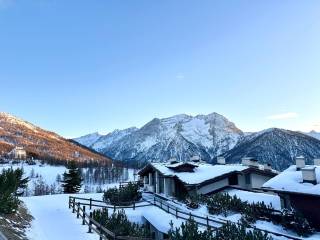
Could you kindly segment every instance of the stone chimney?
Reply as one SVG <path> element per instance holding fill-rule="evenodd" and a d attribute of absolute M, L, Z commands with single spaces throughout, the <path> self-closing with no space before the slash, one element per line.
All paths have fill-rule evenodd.
<path fill-rule="evenodd" d="M 179 160 L 178 162 L 176 158 L 172 158 L 167 161 L 171 164 L 174 164 L 179 162 Z"/>
<path fill-rule="evenodd" d="M 242 159 L 242 164 L 246 166 L 254 167 L 258 167 L 259 166 L 258 162 L 259 161 L 251 157 L 245 157 L 243 158 Z"/>
<path fill-rule="evenodd" d="M 308 183 L 317 184 L 316 173 L 316 168 L 314 167 L 306 167 L 301 169 L 302 173 L 303 182 L 306 183 Z"/>
<path fill-rule="evenodd" d="M 305 158 L 302 156 L 298 156 L 300 157 L 296 157 L 296 166 L 297 170 L 300 170 L 305 167 Z"/>
<path fill-rule="evenodd" d="M 320 159 L 318 158 L 319 159 L 314 159 L 314 165 L 316 166 L 320 166 Z"/>
<path fill-rule="evenodd" d="M 264 170 L 267 171 L 271 171 L 272 170 L 271 165 L 272 164 L 266 163 L 268 164 L 264 164 Z"/>
<path fill-rule="evenodd" d="M 200 162 L 201 159 L 200 156 L 194 156 L 190 158 L 190 161 L 195 162 Z"/>
<path fill-rule="evenodd" d="M 226 164 L 226 161 L 224 157 L 217 157 L 217 164 L 224 165 Z"/>

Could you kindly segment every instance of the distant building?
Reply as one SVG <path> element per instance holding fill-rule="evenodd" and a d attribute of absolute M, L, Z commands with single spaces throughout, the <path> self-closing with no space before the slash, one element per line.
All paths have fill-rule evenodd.
<path fill-rule="evenodd" d="M 314 165 L 305 165 L 305 159 L 302 157 L 296 157 L 296 165 L 293 165 L 281 173 L 264 184 L 262 188 L 267 191 L 271 191 L 276 193 L 280 196 L 281 200 L 281 204 L 283 208 L 291 209 L 291 208 L 295 209 L 300 212 L 319 229 L 320 229 L 320 159 L 314 159 Z"/>
<path fill-rule="evenodd" d="M 76 158 L 82 157 L 81 156 L 80 152 L 76 151 L 75 151 L 73 155 L 74 155 L 75 159 Z"/>
<path fill-rule="evenodd" d="M 19 146 L 15 147 L 12 151 L 11 149 L 11 153 L 10 151 L 9 154 L 8 154 L 10 158 L 15 159 L 25 159 L 27 158 L 27 154 L 25 149 L 22 147 L 17 147 Z"/>
<path fill-rule="evenodd" d="M 198 159 L 187 162 L 170 161 L 169 163 L 149 163 L 142 169 L 138 173 L 143 180 L 145 190 L 151 192 L 179 198 L 185 196 L 189 193 L 209 194 L 224 190 L 229 187 L 233 187 L 241 189 L 249 189 L 261 188 L 263 184 L 272 178 L 277 175 L 277 171 L 271 169 L 270 165 L 260 165 L 255 159 L 249 158 L 244 158 L 242 164 L 225 164 L 225 160 L 219 157 L 217 166 L 203 162 Z"/>

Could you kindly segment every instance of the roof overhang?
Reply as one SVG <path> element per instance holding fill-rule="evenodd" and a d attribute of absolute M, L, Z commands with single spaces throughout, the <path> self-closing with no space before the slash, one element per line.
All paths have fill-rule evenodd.
<path fill-rule="evenodd" d="M 295 195 L 310 196 L 320 198 L 320 194 L 306 193 L 302 192 L 298 192 L 282 190 L 275 189 L 266 187 L 262 187 L 261 190 L 265 191 L 269 191 L 274 192 L 280 194 Z"/>

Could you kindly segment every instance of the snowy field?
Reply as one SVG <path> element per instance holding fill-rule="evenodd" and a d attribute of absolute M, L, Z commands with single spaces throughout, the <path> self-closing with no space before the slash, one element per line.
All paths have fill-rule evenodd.
<path fill-rule="evenodd" d="M 56 178 L 58 174 L 62 176 L 62 174 L 66 171 L 66 167 L 62 166 L 54 166 L 45 164 L 41 165 L 38 161 L 36 165 L 29 165 L 24 162 L 20 162 L 22 163 L 14 164 L 9 163 L 7 164 L 0 164 L 0 171 L 1 173 L 2 169 L 6 169 L 13 168 L 13 169 L 22 168 L 26 177 L 30 177 L 31 173 L 34 172 L 34 175 L 42 176 L 47 184 L 50 185 L 56 182 Z M 35 181 L 35 177 L 34 179 L 31 179 L 31 181 Z"/>
<path fill-rule="evenodd" d="M 28 186 L 25 192 L 26 196 L 34 195 L 34 190 L 35 186 L 40 184 L 41 180 L 42 182 L 49 187 L 54 189 L 56 193 L 61 193 L 62 191 L 61 187 L 61 183 L 56 180 L 59 175 L 62 179 L 63 174 L 68 169 L 64 166 L 57 166 L 45 164 L 41 164 L 41 161 L 36 161 L 36 165 L 30 165 L 24 162 L 16 164 L 6 163 L 8 164 L 0 164 L 0 173 L 4 169 L 14 168 L 12 169 L 22 168 L 24 172 L 24 177 L 29 177 L 29 181 Z M 116 184 L 104 183 L 106 184 L 90 183 L 83 182 L 83 184 L 80 192 L 96 192 L 97 188 L 102 188 L 100 189 L 105 190 L 111 186 L 113 186 Z M 128 169 L 123 175 L 123 181 L 131 181 L 135 180 L 134 171 L 133 169 Z M 82 170 L 84 174 L 89 170 L 84 167 Z"/>

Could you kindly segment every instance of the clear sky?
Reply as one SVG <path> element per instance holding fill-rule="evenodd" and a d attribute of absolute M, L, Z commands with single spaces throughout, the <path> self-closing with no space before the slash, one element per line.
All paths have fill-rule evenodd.
<path fill-rule="evenodd" d="M 67 0 L 0 0 L 0 111 L 8 112 L 34 123 L 44 128 L 55 131 L 67 137 L 73 137 L 97 131 L 105 133 L 117 128 L 121 129 L 132 126 L 140 126 L 155 117 L 166 117 L 180 113 L 195 114 L 217 112 L 224 115 L 245 131 L 254 131 L 272 127 L 279 127 L 296 130 L 320 130 L 320 1 L 264 1 L 164 0 L 159 1 L 143 0 Z"/>

